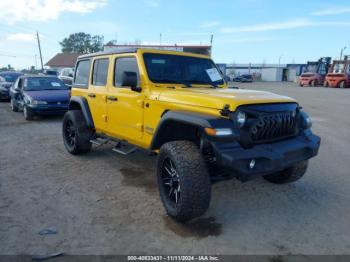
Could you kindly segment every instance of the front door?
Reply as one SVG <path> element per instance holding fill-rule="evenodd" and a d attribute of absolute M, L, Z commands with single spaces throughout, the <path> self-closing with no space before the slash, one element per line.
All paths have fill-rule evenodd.
<path fill-rule="evenodd" d="M 113 83 L 109 87 L 107 99 L 108 129 L 110 135 L 130 142 L 137 145 L 142 146 L 142 142 L 141 141 L 143 133 L 143 104 L 144 96 L 143 91 L 139 92 L 133 91 L 129 86 L 123 86 L 122 80 L 124 72 L 136 72 L 138 80 L 138 86 L 140 83 L 139 70 L 137 60 L 135 56 L 118 55 L 113 57 L 114 71 L 114 78 Z"/>

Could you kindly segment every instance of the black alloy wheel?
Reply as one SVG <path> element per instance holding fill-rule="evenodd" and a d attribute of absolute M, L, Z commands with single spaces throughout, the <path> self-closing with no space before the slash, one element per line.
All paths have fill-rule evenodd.
<path fill-rule="evenodd" d="M 163 163 L 162 172 L 162 178 L 164 191 L 165 191 L 169 202 L 174 206 L 176 206 L 180 200 L 181 195 L 180 178 L 180 177 L 173 162 L 170 158 L 166 158 Z"/>
<path fill-rule="evenodd" d="M 76 133 L 74 125 L 72 121 L 70 120 L 68 120 L 65 125 L 64 133 L 65 139 L 68 145 L 72 147 L 74 147 L 76 138 Z"/>

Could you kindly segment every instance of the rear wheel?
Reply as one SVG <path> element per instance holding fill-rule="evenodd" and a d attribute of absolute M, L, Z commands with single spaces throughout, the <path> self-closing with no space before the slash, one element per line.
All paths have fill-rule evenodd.
<path fill-rule="evenodd" d="M 11 98 L 10 102 L 11 108 L 13 112 L 18 112 L 19 110 L 19 109 L 14 100 L 14 99 Z"/>
<path fill-rule="evenodd" d="M 264 179 L 272 183 L 279 184 L 284 184 L 293 182 L 299 180 L 306 172 L 308 166 L 308 162 L 307 160 L 298 163 L 282 171 L 275 173 L 263 176 Z"/>
<path fill-rule="evenodd" d="M 75 155 L 78 154 L 88 153 L 91 149 L 92 143 L 91 145 L 90 139 L 93 133 L 91 129 L 87 125 L 83 116 L 82 112 L 79 110 L 70 110 L 65 113 L 63 120 L 62 128 L 62 132 L 64 144 L 68 152 Z"/>
<path fill-rule="evenodd" d="M 160 150 L 157 166 L 157 176 L 160 196 L 167 214 L 176 220 L 184 222 L 200 216 L 205 213 L 209 206 L 211 197 L 211 184 L 209 174 L 204 160 L 200 151 L 196 145 L 189 141 L 177 141 L 164 144 Z"/>
<path fill-rule="evenodd" d="M 310 83 L 311 86 L 313 87 L 317 86 L 317 81 L 316 80 L 312 80 Z"/>

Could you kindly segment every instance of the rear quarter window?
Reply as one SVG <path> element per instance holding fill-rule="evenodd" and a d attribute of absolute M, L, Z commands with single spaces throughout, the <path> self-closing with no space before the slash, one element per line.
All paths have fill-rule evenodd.
<path fill-rule="evenodd" d="M 82 60 L 78 61 L 76 68 L 74 80 L 74 86 L 83 88 L 87 88 L 88 86 L 90 71 L 91 60 L 90 59 L 88 60 Z"/>
<path fill-rule="evenodd" d="M 97 59 L 94 61 L 92 77 L 92 84 L 98 86 L 105 86 L 107 82 L 108 68 L 109 64 L 109 60 L 108 58 L 105 58 L 101 59 Z"/>

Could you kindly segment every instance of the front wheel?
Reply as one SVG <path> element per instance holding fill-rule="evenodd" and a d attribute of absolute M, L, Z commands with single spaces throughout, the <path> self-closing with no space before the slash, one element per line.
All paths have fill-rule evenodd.
<path fill-rule="evenodd" d="M 282 171 L 276 173 L 270 174 L 263 176 L 264 179 L 272 183 L 279 184 L 284 184 L 293 182 L 299 180 L 306 173 L 308 165 L 308 161 L 307 160 L 298 163 Z"/>
<path fill-rule="evenodd" d="M 32 120 L 33 120 L 34 114 L 31 110 L 32 109 L 28 108 L 25 104 L 23 108 L 23 113 L 25 120 L 29 121 Z"/>
<path fill-rule="evenodd" d="M 341 81 L 339 84 L 340 89 L 341 88 L 345 88 L 345 81 Z"/>
<path fill-rule="evenodd" d="M 317 85 L 317 81 L 316 80 L 312 80 L 310 83 L 310 84 L 312 87 L 316 87 Z"/>
<path fill-rule="evenodd" d="M 64 144 L 68 152 L 75 155 L 80 154 L 86 153 L 90 151 L 92 146 L 90 139 L 92 135 L 92 131 L 86 124 L 86 122 L 82 113 L 80 110 L 70 110 L 65 113 L 63 120 L 62 127 L 62 132 Z"/>
<path fill-rule="evenodd" d="M 14 100 L 14 99 L 11 98 L 10 103 L 12 112 L 13 111 L 14 112 L 18 112 L 19 110 L 19 109 Z"/>
<path fill-rule="evenodd" d="M 329 87 L 329 85 L 328 81 L 324 81 L 323 87 L 324 86 L 325 87 Z"/>
<path fill-rule="evenodd" d="M 166 211 L 168 215 L 178 221 L 184 222 L 200 216 L 205 213 L 209 206 L 211 197 L 211 186 L 210 177 L 205 162 L 199 149 L 193 142 L 187 141 L 176 141 L 166 143 L 161 147 L 157 164 L 157 177 L 160 196 Z"/>

